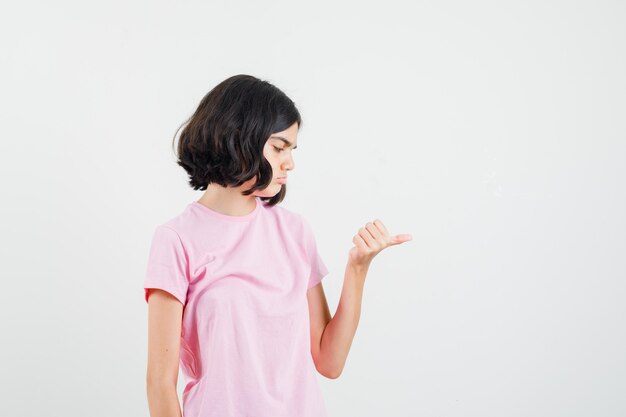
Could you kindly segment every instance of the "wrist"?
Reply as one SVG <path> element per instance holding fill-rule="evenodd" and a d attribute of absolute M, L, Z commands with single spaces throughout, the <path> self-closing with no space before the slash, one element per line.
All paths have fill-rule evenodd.
<path fill-rule="evenodd" d="M 357 273 L 365 273 L 369 269 L 370 263 L 372 261 L 358 261 L 360 262 L 349 260 L 346 266 L 346 269 L 349 270 L 353 271 Z"/>

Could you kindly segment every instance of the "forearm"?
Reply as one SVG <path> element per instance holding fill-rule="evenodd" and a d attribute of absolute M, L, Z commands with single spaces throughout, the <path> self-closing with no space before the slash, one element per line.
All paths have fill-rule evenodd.
<path fill-rule="evenodd" d="M 360 318 L 363 291 L 365 279 L 369 265 L 355 265 L 348 263 L 346 267 L 341 295 L 336 312 L 325 328 L 321 337 L 320 354 L 321 367 L 329 378 L 336 378 L 342 373 Z"/>
<path fill-rule="evenodd" d="M 172 386 L 171 383 L 152 382 L 154 383 L 147 382 L 147 393 L 150 415 L 150 417 L 182 417 L 176 386 Z"/>

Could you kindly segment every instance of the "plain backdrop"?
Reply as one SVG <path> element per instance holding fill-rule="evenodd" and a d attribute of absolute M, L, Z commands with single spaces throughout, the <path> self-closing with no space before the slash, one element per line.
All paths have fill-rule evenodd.
<path fill-rule="evenodd" d="M 382 251 L 372 263 L 365 287 L 361 318 L 343 374 L 334 381 L 318 375 L 330 417 L 424 416 L 429 417 L 625 416 L 626 408 L 626 5 L 619 1 L 392 1 L 378 2 L 297 2 L 29 1 L 3 5 L 0 20 L 1 221 L 2 249 L 0 416 L 148 416 L 145 382 L 147 359 L 147 307 L 142 286 L 152 231 L 202 194 L 189 188 L 184 170 L 176 165 L 171 145 L 175 131 L 212 87 L 231 75 L 247 73 L 273 83 L 294 100 L 304 119 L 284 207 L 303 214 L 312 223 L 321 255 L 331 271 L 323 281 L 332 314 L 336 308 L 352 238 L 365 223 L 379 217 L 392 234 L 411 233 L 414 240 Z"/>

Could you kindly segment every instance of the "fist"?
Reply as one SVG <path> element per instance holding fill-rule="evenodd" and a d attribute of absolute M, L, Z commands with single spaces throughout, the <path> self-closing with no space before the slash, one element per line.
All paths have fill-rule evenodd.
<path fill-rule="evenodd" d="M 355 265 L 368 265 L 377 254 L 384 249 L 390 246 L 397 245 L 412 240 L 412 236 L 409 234 L 390 235 L 382 221 L 377 219 L 372 222 L 368 222 L 364 227 L 360 228 L 357 234 L 353 237 L 352 241 L 355 245 L 349 252 L 349 262 Z"/>

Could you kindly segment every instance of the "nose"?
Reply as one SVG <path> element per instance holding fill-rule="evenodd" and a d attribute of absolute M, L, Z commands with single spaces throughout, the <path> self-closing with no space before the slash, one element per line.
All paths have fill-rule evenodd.
<path fill-rule="evenodd" d="M 281 164 L 281 168 L 284 170 L 293 170 L 295 167 L 295 163 L 291 154 L 289 154 L 288 158 Z"/>

